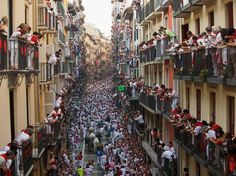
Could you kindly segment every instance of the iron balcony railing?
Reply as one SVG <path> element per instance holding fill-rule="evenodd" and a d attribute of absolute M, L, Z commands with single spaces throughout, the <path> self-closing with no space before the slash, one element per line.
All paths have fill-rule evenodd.
<path fill-rule="evenodd" d="M 149 61 L 154 61 L 155 59 L 159 59 L 164 56 L 168 55 L 168 52 L 166 50 L 168 47 L 168 39 L 166 38 L 158 41 L 157 42 L 156 46 L 153 46 L 144 50 L 140 51 L 140 62 L 142 63 L 151 62 Z"/>
<path fill-rule="evenodd" d="M 207 81 L 207 78 L 213 77 L 227 79 L 236 79 L 236 46 L 225 46 L 220 48 L 200 49 L 188 52 L 181 53 L 177 53 L 179 54 L 173 56 L 174 60 L 174 63 L 175 75 L 182 76 L 190 76 L 193 78 L 194 76 L 198 76 L 203 81 Z"/>
<path fill-rule="evenodd" d="M 223 144 L 219 144 L 211 142 L 211 141 L 206 138 L 205 133 L 200 133 L 197 135 L 194 134 L 189 131 L 186 131 L 184 126 L 180 126 L 180 127 L 175 126 L 174 131 L 174 138 L 177 142 L 182 144 L 183 148 L 190 154 L 194 156 L 200 163 L 202 163 L 208 167 L 210 171 L 210 173 L 216 173 L 219 175 L 224 175 L 229 172 L 229 157 L 233 157 L 230 153 L 226 153 L 225 147 Z"/>
<path fill-rule="evenodd" d="M 179 100 L 179 98 L 177 97 L 171 97 L 167 96 L 163 97 L 159 95 L 149 95 L 144 92 L 142 92 L 138 95 L 140 96 L 139 99 L 140 103 L 141 103 L 152 110 L 152 111 L 163 114 L 168 115 L 172 114 L 171 113 L 172 107 L 174 107 Z"/>
<path fill-rule="evenodd" d="M 9 50 L 10 50 L 9 54 L 9 58 L 7 59 L 9 64 L 9 68 L 6 69 L 23 70 L 38 70 L 39 68 L 39 52 L 38 47 L 37 45 L 27 44 L 26 40 L 19 38 L 17 39 L 10 39 L 9 42 L 9 46 L 10 46 Z"/>

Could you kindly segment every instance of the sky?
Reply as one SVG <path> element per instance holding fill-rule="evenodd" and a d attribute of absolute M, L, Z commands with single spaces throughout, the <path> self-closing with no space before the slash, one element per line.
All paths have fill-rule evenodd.
<path fill-rule="evenodd" d="M 110 36 L 111 24 L 112 23 L 111 16 L 112 9 L 111 8 L 111 0 L 83 0 L 82 3 L 85 8 L 85 12 L 84 12 L 86 16 L 85 21 L 86 23 L 90 23 L 96 25 L 97 28 L 101 30 L 101 32 L 105 34 L 105 36 Z"/>

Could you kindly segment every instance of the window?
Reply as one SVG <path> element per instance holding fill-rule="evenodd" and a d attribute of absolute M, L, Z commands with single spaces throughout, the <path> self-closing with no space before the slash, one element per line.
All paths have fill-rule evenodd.
<path fill-rule="evenodd" d="M 228 2 L 230 3 L 227 3 L 225 8 L 226 14 L 226 27 L 230 28 L 228 27 L 234 27 L 233 11 L 233 2 Z"/>
<path fill-rule="evenodd" d="M 190 107 L 190 88 L 186 88 L 186 107 L 189 111 Z"/>
<path fill-rule="evenodd" d="M 234 135 L 235 133 L 235 129 L 234 131 L 235 127 L 235 98 L 231 96 L 228 96 L 227 99 L 227 106 L 228 110 L 227 108 L 228 122 L 228 131 L 232 134 Z"/>
<path fill-rule="evenodd" d="M 200 18 L 199 18 L 195 20 L 195 28 L 196 34 L 200 34 L 201 33 L 200 28 Z"/>
<path fill-rule="evenodd" d="M 212 92 L 210 92 L 210 100 L 209 104 L 210 102 L 209 108 L 210 106 L 210 114 L 211 120 L 215 121 L 216 119 L 216 93 Z"/>
<path fill-rule="evenodd" d="M 196 118 L 199 120 L 201 120 L 201 90 L 197 90 L 196 93 Z"/>
<path fill-rule="evenodd" d="M 214 26 L 214 11 L 212 11 L 208 13 L 208 20 L 209 26 Z"/>
<path fill-rule="evenodd" d="M 187 38 L 188 40 L 187 35 L 187 31 L 189 30 L 189 26 L 190 25 L 186 24 L 181 26 L 182 32 L 182 41 L 186 40 Z"/>

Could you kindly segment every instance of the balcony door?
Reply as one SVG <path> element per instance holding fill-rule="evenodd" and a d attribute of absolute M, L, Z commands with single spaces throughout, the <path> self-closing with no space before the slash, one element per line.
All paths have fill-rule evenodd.
<path fill-rule="evenodd" d="M 232 134 L 234 135 L 235 133 L 235 98 L 231 96 L 228 96 L 227 99 L 227 108 L 228 124 L 228 131 Z"/>
<path fill-rule="evenodd" d="M 189 24 L 185 24 L 181 26 L 182 36 L 182 41 L 189 39 L 187 37 L 187 31 L 189 31 Z"/>
<path fill-rule="evenodd" d="M 234 27 L 234 23 L 233 10 L 233 2 L 228 2 L 230 3 L 227 3 L 225 8 L 226 16 L 226 27 L 231 28 L 229 27 Z"/>
<path fill-rule="evenodd" d="M 199 90 L 196 90 L 196 118 L 199 120 L 201 120 L 201 90 L 197 89 Z"/>

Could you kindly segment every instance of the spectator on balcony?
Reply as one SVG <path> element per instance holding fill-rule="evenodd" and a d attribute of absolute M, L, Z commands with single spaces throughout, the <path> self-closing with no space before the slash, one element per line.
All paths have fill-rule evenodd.
<path fill-rule="evenodd" d="M 161 163 L 162 167 L 164 167 L 165 162 L 167 159 L 170 163 L 171 162 L 176 159 L 176 155 L 173 153 L 172 152 L 168 146 L 166 146 L 162 149 L 164 149 L 164 152 L 163 152 L 161 157 L 162 161 L 162 165 Z"/>
<path fill-rule="evenodd" d="M 168 29 L 165 27 L 161 26 L 159 30 L 161 34 L 163 34 L 165 38 L 168 38 L 170 40 L 176 37 L 176 34 L 169 29 Z"/>
<path fill-rule="evenodd" d="M 211 46 L 216 47 L 222 44 L 223 40 L 221 33 L 221 27 L 219 26 L 212 26 L 212 31 L 213 35 L 211 35 L 210 41 L 209 41 L 211 45 Z"/>
<path fill-rule="evenodd" d="M 197 46 L 200 47 L 204 48 L 208 46 L 207 39 L 207 33 L 206 32 L 202 32 L 199 36 L 198 34 L 197 42 Z"/>
<path fill-rule="evenodd" d="M 8 172 L 7 171 L 10 167 L 12 163 L 12 159 L 13 161 L 15 157 L 15 152 L 11 150 L 8 150 L 7 152 L 0 154 L 0 170 L 1 168 L 4 172 Z"/>
<path fill-rule="evenodd" d="M 33 133 L 33 131 L 32 127 L 28 127 L 27 129 L 21 131 L 21 133 L 16 137 L 14 141 L 15 141 L 18 146 L 17 155 L 17 167 L 16 165 L 17 170 L 17 174 L 21 173 L 20 172 L 20 159 L 22 156 L 22 150 L 23 150 L 22 146 L 23 148 L 22 144 L 27 141 L 29 141 Z"/>
<path fill-rule="evenodd" d="M 143 115 L 139 112 L 141 111 L 137 111 L 136 117 L 134 118 L 136 122 L 137 120 L 138 124 L 138 129 L 142 131 L 144 130 L 144 123 L 145 125 Z"/>
<path fill-rule="evenodd" d="M 154 38 L 153 42 L 153 46 L 156 46 L 158 41 L 160 41 L 162 38 L 160 34 L 156 32 L 154 32 L 153 35 L 153 40 Z"/>
<path fill-rule="evenodd" d="M 28 31 L 28 25 L 24 23 L 21 23 L 18 27 L 15 32 L 13 32 L 10 38 L 10 67 L 13 69 L 17 69 L 18 67 L 18 43 L 17 39 L 19 38 L 23 38 L 24 36 Z"/>
<path fill-rule="evenodd" d="M 5 16 L 1 18 L 3 19 L 0 20 L 0 33 L 6 35 L 7 35 L 8 31 L 8 17 Z"/>
<path fill-rule="evenodd" d="M 23 142 L 25 142 L 29 140 L 33 133 L 33 131 L 32 127 L 28 127 L 27 129 L 21 131 L 21 133 L 16 137 L 14 141 L 19 145 L 17 146 L 21 146 Z"/>
<path fill-rule="evenodd" d="M 183 43 L 186 43 L 188 47 L 196 46 L 197 42 L 197 38 L 196 37 L 191 31 L 187 31 L 186 35 L 187 33 L 187 37 L 188 39 Z"/>

